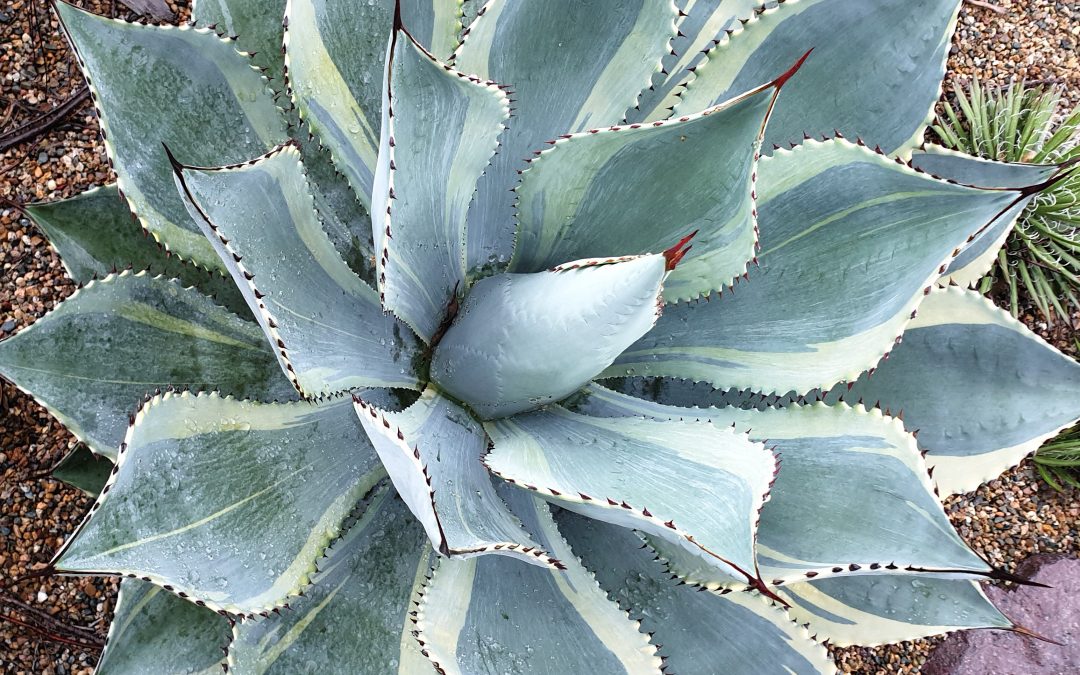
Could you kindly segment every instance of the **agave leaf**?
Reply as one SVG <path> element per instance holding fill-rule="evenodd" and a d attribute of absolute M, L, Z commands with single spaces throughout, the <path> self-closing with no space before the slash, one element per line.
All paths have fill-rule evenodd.
<path fill-rule="evenodd" d="M 717 387 L 745 389 L 763 393 L 803 392 L 842 381 L 852 381 L 889 351 L 932 284 L 965 243 L 1021 197 L 1018 192 L 980 190 L 939 181 L 854 144 L 838 139 L 825 142 L 809 141 L 795 149 L 761 160 L 759 171 L 760 264 L 749 272 L 750 281 L 711 301 L 667 306 L 655 329 L 619 357 L 603 376 L 658 375 L 705 381 Z"/>
<path fill-rule="evenodd" d="M 118 598 L 105 649 L 95 671 L 96 675 L 142 675 L 146 673 L 171 674 L 217 675 L 221 673 L 222 647 L 228 643 L 230 634 L 229 619 L 180 598 L 156 585 L 137 579 L 126 578 L 121 580 Z"/>
<path fill-rule="evenodd" d="M 583 260 L 537 274 L 506 274 L 483 279 L 472 288 L 454 321 L 439 343 L 431 364 L 431 379 L 448 393 L 468 403 L 477 414 L 486 419 L 514 414 L 565 398 L 604 369 L 629 345 L 655 325 L 663 283 L 669 264 L 667 254 L 626 258 Z"/>
<path fill-rule="evenodd" d="M 902 414 L 906 428 L 918 432 L 918 446 L 926 451 L 935 482 L 943 496 L 967 491 L 1013 467 L 1047 440 L 1080 419 L 1080 365 L 1039 338 L 1011 316 L 974 291 L 951 287 L 932 291 L 896 349 L 871 376 L 860 377 L 849 392 L 844 386 L 826 396 L 827 402 L 860 400 Z"/>
<path fill-rule="evenodd" d="M 960 0 L 877 0 L 871 4 L 861 0 L 789 0 L 755 15 L 707 53 L 707 61 L 699 65 L 675 109 L 676 116 L 703 109 L 749 88 L 782 70 L 808 49 L 815 49 L 802 74 L 785 92 L 765 135 L 765 144 L 785 145 L 803 138 L 804 132 L 816 137 L 833 134 L 836 129 L 850 138 L 858 136 L 889 153 L 907 151 L 920 144 L 938 98 L 952 35 L 961 4 Z"/>
<path fill-rule="evenodd" d="M 412 369 L 418 343 L 407 328 L 382 312 L 376 293 L 347 266 L 319 224 L 297 146 L 288 144 L 244 165 L 211 169 L 176 166 L 177 183 L 184 192 L 185 201 L 244 294 L 271 344 L 276 346 L 280 364 L 299 391 L 308 397 L 359 387 L 417 387 L 417 380 Z"/>
<path fill-rule="evenodd" d="M 117 468 L 75 536 L 69 540 L 53 562 L 59 570 L 76 573 L 132 575 L 154 583 L 215 610 L 247 614 L 264 612 L 278 606 L 308 583 L 316 561 L 360 498 L 386 475 L 345 398 L 326 403 L 265 404 L 186 393 L 167 393 L 150 400 L 136 415 L 119 454 Z"/>
<path fill-rule="evenodd" d="M 82 491 L 88 495 L 96 498 L 107 481 L 113 466 L 112 462 L 105 458 L 94 454 L 87 446 L 80 444 L 65 456 L 52 471 L 52 476 Z"/>
<path fill-rule="evenodd" d="M 661 673 L 661 661 L 647 635 L 599 588 L 592 575 L 578 561 L 556 527 L 547 504 L 518 490 L 508 497 L 530 531 L 534 532 L 543 546 L 567 561 L 565 571 L 544 570 L 494 555 L 465 560 L 442 558 L 425 588 L 415 618 L 418 641 L 439 672 L 449 675 L 516 672 L 535 672 L 568 674 L 617 673 Z"/>
<path fill-rule="evenodd" d="M 407 616 L 411 594 L 429 568 L 423 529 L 389 488 L 379 490 L 356 523 L 329 550 L 303 597 L 290 603 L 289 609 L 264 619 L 239 623 L 233 627 L 234 640 L 228 647 L 228 672 L 239 674 L 321 672 L 422 673 L 432 669 L 421 655 L 422 670 L 399 670 L 404 648 L 415 646 L 415 639 L 404 632 L 413 628 Z"/>
<path fill-rule="evenodd" d="M 871 575 L 806 581 L 785 586 L 777 592 L 790 603 L 789 613 L 800 623 L 806 624 L 815 637 L 840 647 L 855 645 L 868 646 L 923 638 L 962 629 L 981 628 L 1010 628 L 1014 625 L 987 599 L 977 582 L 967 580 L 889 575 Z"/>
<path fill-rule="evenodd" d="M 479 183 L 477 196 L 470 210 L 466 267 L 471 274 L 484 267 L 506 260 L 511 252 L 514 225 L 512 208 L 506 192 L 517 182 L 517 173 L 530 153 L 557 136 L 620 123 L 659 67 L 675 33 L 676 10 L 672 3 L 649 0 L 546 0 L 542 2 L 517 2 L 510 0 L 492 0 L 466 32 L 453 64 L 461 71 L 514 87 L 514 119 L 501 138 L 501 147 Z"/>
<path fill-rule="evenodd" d="M 421 338 L 430 343 L 465 277 L 466 216 L 478 179 L 493 154 L 509 110 L 506 94 L 495 85 L 465 76 L 434 59 L 403 29 L 397 27 L 388 53 L 380 151 L 372 195 L 372 224 L 375 247 L 379 253 L 378 278 L 383 305 L 412 327 Z"/>
<path fill-rule="evenodd" d="M 897 419 L 883 417 L 879 411 L 822 404 L 760 410 L 735 408 L 681 408 L 633 398 L 592 384 L 574 407 L 582 413 L 607 417 L 646 417 L 662 420 L 706 421 L 747 433 L 752 441 L 768 441 L 780 457 L 781 467 L 758 524 L 757 558 L 763 580 L 774 584 L 840 575 L 877 574 L 884 569 L 917 574 L 974 575 L 990 573 L 990 567 L 969 548 L 951 526 L 938 498 L 915 440 Z M 719 588 L 728 581 L 694 559 L 697 569 L 672 556 L 679 554 L 668 542 L 656 542 L 656 547 L 688 581 Z"/>
<path fill-rule="evenodd" d="M 251 55 L 252 62 L 264 70 L 264 74 L 276 85 L 282 85 L 283 63 L 282 45 L 283 41 L 283 17 L 287 0 L 195 0 L 192 6 L 191 19 L 194 24 L 201 26 L 213 26 L 219 34 L 236 38 L 238 47 Z"/>
<path fill-rule="evenodd" d="M 464 408 L 428 387 L 417 402 L 402 412 L 386 412 L 356 397 L 356 412 L 399 493 L 423 525 L 434 548 L 444 554 L 463 557 L 491 553 L 517 557 L 534 564 L 558 567 L 560 563 L 543 551 L 521 527 L 498 495 L 480 460 L 488 444 L 483 429 Z"/>
<path fill-rule="evenodd" d="M 214 270 L 204 270 L 190 265 L 171 255 L 159 244 L 145 237 L 145 233 L 133 219 L 126 203 L 120 198 L 116 184 L 93 189 L 69 199 L 28 206 L 27 211 L 34 222 L 46 235 L 51 245 L 57 250 L 68 273 L 76 282 L 82 284 L 128 267 L 178 279 L 186 286 L 193 286 L 245 319 L 251 317 L 245 301 L 233 281 Z"/>
<path fill-rule="evenodd" d="M 979 187 L 1015 189 L 1039 184 L 1051 178 L 1060 169 L 1055 165 L 1020 164 L 991 161 L 971 156 L 934 145 L 928 145 L 912 154 L 911 163 L 913 167 L 941 178 Z M 940 280 L 941 284 L 952 282 L 966 287 L 977 282 L 993 267 L 998 253 L 1025 207 L 1026 203 L 1018 203 L 1011 208 L 989 228 L 981 234 L 952 261 Z"/>
<path fill-rule="evenodd" d="M 617 255 L 630 255 L 662 250 L 673 237 L 695 231 L 694 253 L 665 280 L 664 297 L 667 303 L 693 299 L 723 287 L 745 272 L 756 251 L 757 229 L 754 196 L 758 143 L 779 88 L 788 75 L 700 113 L 668 121 L 597 129 L 560 138 L 531 162 L 516 190 L 518 226 L 516 246 L 510 270 L 532 273 L 573 259 Z"/>
<path fill-rule="evenodd" d="M 386 40 L 393 30 L 394 0 L 376 0 L 367 3 L 344 0 L 289 0 L 286 7 L 286 28 L 284 36 L 284 56 L 290 96 L 308 125 L 330 151 L 339 170 L 344 173 L 365 208 L 370 207 L 380 136 L 380 116 Z M 440 58 L 447 58 L 456 44 L 461 14 L 456 0 L 402 0 L 401 7 L 405 25 L 419 41 Z"/>
<path fill-rule="evenodd" d="M 559 528 L 589 570 L 593 571 L 602 588 L 640 619 L 642 628 L 650 633 L 660 648 L 668 671 L 691 675 L 710 675 L 714 673 L 753 673 L 772 674 L 837 673 L 836 668 L 824 647 L 811 639 L 805 628 L 794 623 L 783 611 L 757 594 L 699 592 L 691 586 L 678 584 L 632 532 L 568 512 L 559 512 L 557 521 Z"/>
<path fill-rule="evenodd" d="M 668 118 L 694 69 L 707 60 L 705 53 L 723 39 L 727 31 L 733 30 L 740 20 L 749 19 L 764 3 L 760 0 L 681 0 L 677 4 L 680 10 L 677 26 L 678 34 L 671 42 L 672 53 L 664 57 L 662 71 L 654 76 L 650 88 L 642 92 L 636 108 L 628 112 L 627 122 L 650 122 Z"/>
<path fill-rule="evenodd" d="M 89 283 L 35 323 L 0 344 L 0 373 L 38 401 L 94 452 L 115 459 L 133 409 L 148 393 L 172 387 L 212 389 L 243 397 L 288 399 L 295 396 L 256 327 L 223 309 L 204 296 L 173 281 L 127 272 Z"/>
<path fill-rule="evenodd" d="M 608 419 L 575 414 L 559 406 L 486 424 L 494 446 L 484 461 L 495 475 L 583 515 L 637 529 L 670 541 L 706 560 L 729 578 L 758 584 L 754 545 L 760 510 L 768 495 L 777 468 L 776 457 L 760 443 L 752 442 L 743 434 L 705 422 L 660 421 L 645 419 Z"/>
<path fill-rule="evenodd" d="M 107 152 L 117 174 L 117 184 L 144 228 L 171 252 L 210 269 L 224 269 L 209 242 L 188 215 L 174 185 L 167 157 L 158 143 L 164 143 L 194 164 L 217 165 L 239 162 L 266 151 L 286 138 L 284 125 L 265 80 L 250 65 L 249 59 L 237 53 L 231 41 L 221 39 L 207 29 L 131 24 L 91 14 L 59 1 L 55 7 L 73 44 L 95 100 Z"/>

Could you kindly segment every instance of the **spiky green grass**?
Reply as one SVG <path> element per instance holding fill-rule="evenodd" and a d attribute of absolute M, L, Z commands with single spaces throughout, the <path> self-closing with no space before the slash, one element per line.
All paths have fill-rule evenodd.
<path fill-rule="evenodd" d="M 976 79 L 967 94 L 959 86 L 954 89 L 954 104 L 946 102 L 932 129 L 946 147 L 993 160 L 1026 163 L 1059 163 L 1080 159 L 1080 107 L 1065 117 L 1058 113 L 1062 103 L 1062 88 L 1027 87 L 1022 82 L 1003 89 L 982 86 Z M 1059 319 L 1068 323 L 1072 312 L 1080 310 L 1080 173 L 1076 173 L 1037 196 L 1025 210 L 998 257 L 997 264 L 980 283 L 980 291 L 987 294 L 1000 279 L 1007 290 L 1010 310 L 1014 316 L 1019 315 L 1024 297 L 1029 298 L 1050 324 Z"/>

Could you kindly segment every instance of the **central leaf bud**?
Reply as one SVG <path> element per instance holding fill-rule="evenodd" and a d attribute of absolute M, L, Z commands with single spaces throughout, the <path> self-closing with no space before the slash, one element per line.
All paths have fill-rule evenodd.
<path fill-rule="evenodd" d="M 685 240 L 665 253 L 620 258 L 580 260 L 534 274 L 504 274 L 480 280 L 472 289 L 435 350 L 430 372 L 433 383 L 468 405 L 485 420 L 505 417 L 564 399 L 604 371 L 627 348 L 652 328 L 662 309 L 663 280 L 686 251 Z"/>

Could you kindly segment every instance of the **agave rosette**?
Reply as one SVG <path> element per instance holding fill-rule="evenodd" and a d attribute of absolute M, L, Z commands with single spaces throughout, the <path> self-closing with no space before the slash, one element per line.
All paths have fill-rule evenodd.
<path fill-rule="evenodd" d="M 198 0 L 192 27 L 139 26 L 57 6 L 93 92 L 118 184 L 31 211 L 82 288 L 0 349 L 0 373 L 41 402 L 91 450 L 113 462 L 107 478 L 83 450 L 66 459 L 60 474 L 98 495 L 87 519 L 52 562 L 60 573 L 123 575 L 120 600 L 99 672 L 308 672 L 835 672 L 824 645 L 877 644 L 978 627 L 1016 629 L 981 593 L 978 579 L 1007 577 L 971 551 L 950 525 L 939 499 L 999 474 L 1079 416 L 1080 367 L 981 297 L 947 281 L 989 266 L 1003 229 L 1059 168 L 1000 164 L 921 148 L 961 0 L 795 0 L 759 7 L 749 0 L 473 1 Z"/>

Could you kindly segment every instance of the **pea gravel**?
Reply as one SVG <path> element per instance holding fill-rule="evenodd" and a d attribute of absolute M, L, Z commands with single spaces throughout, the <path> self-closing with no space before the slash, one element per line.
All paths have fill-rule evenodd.
<path fill-rule="evenodd" d="M 0 591 L 65 623 L 94 630 L 104 638 L 117 589 L 112 580 L 55 577 L 7 587 L 11 580 L 43 566 L 80 521 L 91 500 L 60 482 L 36 477 L 58 461 L 76 442 L 62 427 L 28 397 L 8 384 L 0 384 L 0 579 L 5 582 Z M 101 144 L 92 107 L 85 105 L 45 135 L 0 153 L 0 339 L 26 327 L 74 290 L 58 259 L 39 232 L 20 213 L 15 205 L 70 196 L 113 179 Z M 949 62 L 948 82 L 966 83 L 974 76 L 993 84 L 1004 84 L 1016 78 L 1065 84 L 1070 104 L 1080 102 L 1080 66 L 1076 44 L 1080 43 L 1080 2 L 1047 0 L 993 0 L 1008 12 L 1004 14 L 965 4 Z M 1039 552 L 1080 556 L 1080 493 L 1057 493 L 1041 483 L 1027 463 L 969 494 L 950 498 L 945 507 L 964 538 L 987 559 L 1010 570 L 1027 556 Z M 8 0 L 0 6 L 0 133 L 66 100 L 83 83 L 54 16 L 37 0 Z M 4 674 L 42 674 L 91 673 L 97 657 L 96 650 L 50 642 L 8 622 L 0 621 L 0 666 Z M 865 674 L 918 673 L 935 641 L 922 640 L 872 649 L 833 649 L 843 672 Z M 1052 334 L 1029 314 L 1024 322 L 1070 353 L 1080 320 L 1076 315 L 1073 326 L 1056 325 Z M 134 18 L 122 4 L 105 0 L 85 0 L 74 4 L 102 13 Z M 170 7 L 181 19 L 187 15 L 189 0 L 169 0 Z M 0 614 L 24 619 L 16 607 L 4 603 L 0 594 Z"/>

